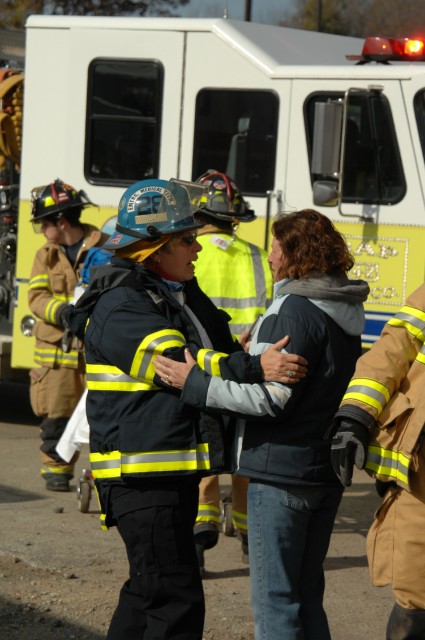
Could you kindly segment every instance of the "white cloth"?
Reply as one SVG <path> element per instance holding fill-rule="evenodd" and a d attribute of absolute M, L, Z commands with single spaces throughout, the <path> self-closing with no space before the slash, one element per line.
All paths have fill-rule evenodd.
<path fill-rule="evenodd" d="M 73 413 L 69 419 L 64 432 L 55 449 L 64 461 L 69 462 L 77 451 L 80 451 L 83 444 L 89 443 L 89 426 L 86 413 L 86 407 L 87 389 L 81 397 Z"/>

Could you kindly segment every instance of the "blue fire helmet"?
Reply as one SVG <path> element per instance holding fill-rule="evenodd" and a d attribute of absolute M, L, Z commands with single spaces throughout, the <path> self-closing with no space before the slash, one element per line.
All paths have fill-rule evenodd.
<path fill-rule="evenodd" d="M 205 199 L 206 186 L 194 183 L 172 179 L 168 181 L 157 179 L 148 179 L 136 183 L 127 188 L 122 197 L 119 204 L 116 228 L 103 247 L 107 249 L 115 249 L 127 246 L 140 240 L 151 241 L 158 241 L 161 236 L 201 227 L 203 223 L 197 222 L 194 218 L 194 213 L 202 207 Z"/>

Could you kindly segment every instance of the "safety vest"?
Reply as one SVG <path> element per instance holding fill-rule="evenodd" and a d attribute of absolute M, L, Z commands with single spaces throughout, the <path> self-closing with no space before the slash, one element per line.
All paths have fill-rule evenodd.
<path fill-rule="evenodd" d="M 199 235 L 198 240 L 203 248 L 198 257 L 196 264 L 196 276 L 200 286 L 216 306 L 227 312 L 231 318 L 229 324 L 232 334 L 238 338 L 243 331 L 249 329 L 259 316 L 264 313 L 271 301 L 273 284 L 272 273 L 267 260 L 267 253 L 259 247 L 246 241 L 222 232 Z"/>

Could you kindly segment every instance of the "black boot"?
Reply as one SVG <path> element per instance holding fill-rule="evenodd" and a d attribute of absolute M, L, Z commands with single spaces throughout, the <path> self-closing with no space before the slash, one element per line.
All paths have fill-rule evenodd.
<path fill-rule="evenodd" d="M 246 534 L 240 534 L 241 542 L 242 558 L 242 562 L 245 564 L 249 564 L 249 558 L 248 539 L 248 535 Z"/>
<path fill-rule="evenodd" d="M 204 551 L 213 548 L 218 543 L 219 533 L 217 526 L 212 523 L 202 523 L 194 526 L 194 536 L 199 567 L 202 578 L 205 574 L 204 561 Z"/>
<path fill-rule="evenodd" d="M 425 609 L 405 609 L 396 603 L 392 610 L 388 621 L 386 633 L 386 640 L 423 640 L 425 637 Z"/>
<path fill-rule="evenodd" d="M 70 485 L 70 481 L 73 477 L 72 473 L 65 473 L 47 472 L 42 474 L 46 482 L 46 489 L 53 491 L 64 492 L 68 492 L 71 490 Z"/>

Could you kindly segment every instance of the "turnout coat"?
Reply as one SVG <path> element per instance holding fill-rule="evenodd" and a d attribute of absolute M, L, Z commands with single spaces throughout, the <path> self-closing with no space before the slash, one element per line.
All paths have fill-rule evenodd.
<path fill-rule="evenodd" d="M 425 404 L 425 284 L 408 296 L 406 303 L 386 325 L 379 340 L 358 360 L 355 372 L 346 392 L 337 415 L 354 418 L 372 430 L 365 470 L 377 479 L 380 494 L 384 497 L 367 536 L 367 552 L 373 585 L 379 586 L 391 585 L 398 605 L 410 609 L 425 609 L 425 539 L 423 534 L 425 526 L 425 451 L 424 440 Z"/>
<path fill-rule="evenodd" d="M 108 492 L 111 485 L 195 474 L 202 476 L 230 470 L 226 425 L 222 417 L 199 411 L 180 401 L 180 391 L 167 385 L 156 375 L 153 360 L 158 353 L 184 362 L 184 349 L 188 347 L 200 366 L 214 375 L 258 381 L 262 376 L 259 358 L 250 358 L 233 339 L 229 331 L 227 313 L 217 309 L 199 288 L 195 279 L 183 286 L 165 281 L 141 265 L 113 258 L 111 266 L 99 267 L 94 280 L 87 291 L 68 315 L 68 323 L 73 333 L 84 338 L 87 367 L 87 414 L 90 427 L 90 456 L 91 466 L 101 500 L 104 525 L 114 524 L 108 513 Z M 206 348 L 193 315 L 199 321 L 211 342 Z M 236 352 L 227 357 L 229 351 Z"/>
<path fill-rule="evenodd" d="M 355 372 L 341 403 L 337 416 L 347 416 L 361 421 L 372 430 L 366 466 L 367 470 L 380 481 L 391 482 L 412 493 L 425 502 L 425 457 L 423 437 L 425 416 L 425 283 L 409 296 L 404 306 L 386 325 L 379 340 L 358 360 Z"/>

